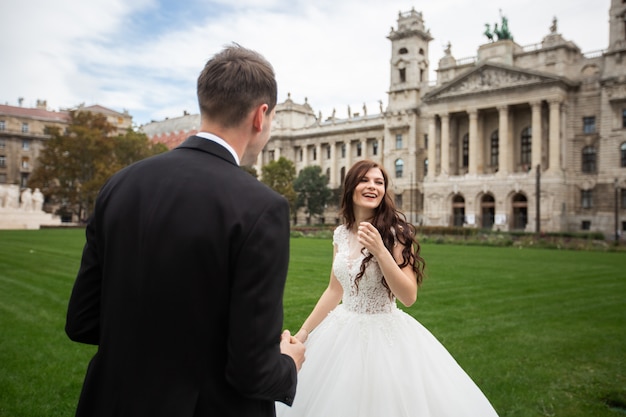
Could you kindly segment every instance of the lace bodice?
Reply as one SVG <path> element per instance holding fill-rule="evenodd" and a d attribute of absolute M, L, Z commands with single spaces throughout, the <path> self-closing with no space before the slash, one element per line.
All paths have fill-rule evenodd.
<path fill-rule="evenodd" d="M 374 257 L 369 263 L 362 278 L 358 281 L 358 290 L 355 282 L 355 278 L 359 272 L 364 255 L 360 252 L 363 247 L 359 245 L 357 240 L 343 224 L 334 230 L 333 242 L 336 246 L 337 250 L 333 264 L 333 271 L 343 289 L 343 297 L 342 302 L 345 308 L 356 313 L 372 314 L 392 312 L 396 307 L 395 297 L 390 297 L 388 291 L 381 281 L 382 273 Z"/>

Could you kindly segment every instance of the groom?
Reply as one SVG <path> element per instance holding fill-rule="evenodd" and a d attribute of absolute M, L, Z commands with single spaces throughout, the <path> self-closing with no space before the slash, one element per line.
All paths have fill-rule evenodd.
<path fill-rule="evenodd" d="M 295 394 L 297 374 L 304 360 L 304 346 L 286 331 L 281 335 L 283 316 L 282 299 L 289 257 L 289 210 L 287 201 L 237 166 L 253 163 L 268 140 L 278 96 L 273 68 L 261 55 L 239 46 L 228 47 L 208 61 L 199 77 L 197 91 L 201 114 L 201 132 L 171 151 L 139 162 L 115 174 L 102 188 L 86 230 L 86 243 L 67 311 L 66 333 L 74 341 L 98 345 L 98 350 L 88 367 L 76 416 L 183 417 L 218 416 L 249 417 L 274 416 L 274 400 L 291 405 Z"/>

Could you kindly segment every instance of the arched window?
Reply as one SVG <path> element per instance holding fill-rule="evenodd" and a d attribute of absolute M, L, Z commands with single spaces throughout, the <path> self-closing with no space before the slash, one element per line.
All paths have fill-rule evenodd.
<path fill-rule="evenodd" d="M 424 50 L 425 49 L 421 48 L 420 47 L 419 52 L 420 55 L 424 55 Z"/>
<path fill-rule="evenodd" d="M 530 127 L 527 127 L 521 131 L 521 155 L 520 162 L 523 164 L 531 164 L 532 160 L 531 161 L 532 149 L 532 132 Z"/>
<path fill-rule="evenodd" d="M 402 159 L 399 159 L 395 161 L 395 174 L 396 178 L 402 178 L 403 174 L 404 167 L 404 163 Z"/>
<path fill-rule="evenodd" d="M 427 157 L 424 161 L 424 176 L 427 176 L 428 174 L 428 167 L 429 161 Z"/>
<path fill-rule="evenodd" d="M 623 143 L 622 143 L 620 148 L 621 158 L 621 167 L 626 167 L 626 142 L 625 142 Z"/>
<path fill-rule="evenodd" d="M 498 166 L 499 160 L 499 134 L 497 129 L 492 134 L 490 140 L 490 165 L 495 168 L 499 167 Z"/>
<path fill-rule="evenodd" d="M 458 227 L 462 227 L 465 222 L 465 201 L 462 195 L 455 195 L 452 200 L 453 218 L 453 225 Z"/>
<path fill-rule="evenodd" d="M 528 202 L 526 196 L 520 193 L 514 195 L 512 200 L 513 214 L 513 229 L 524 230 L 526 227 L 528 220 Z"/>
<path fill-rule="evenodd" d="M 465 134 L 462 139 L 462 166 L 463 168 L 467 168 L 469 164 L 469 138 L 468 134 Z"/>
<path fill-rule="evenodd" d="M 402 54 L 406 54 L 408 53 L 408 49 L 404 47 L 403 47 L 399 49 L 399 54 L 404 55 Z"/>
<path fill-rule="evenodd" d="M 493 196 L 489 194 L 485 194 L 481 200 L 481 227 L 485 229 L 491 229 L 494 223 L 495 215 L 495 200 Z"/>
<path fill-rule="evenodd" d="M 582 151 L 582 171 L 585 173 L 596 173 L 596 150 L 594 146 L 585 146 Z"/>

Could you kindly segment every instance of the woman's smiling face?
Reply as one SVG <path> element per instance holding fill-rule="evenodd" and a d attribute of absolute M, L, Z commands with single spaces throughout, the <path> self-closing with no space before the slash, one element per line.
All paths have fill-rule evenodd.
<path fill-rule="evenodd" d="M 373 210 L 377 208 L 380 205 L 385 194 L 385 181 L 382 172 L 379 168 L 371 168 L 361 179 L 355 188 L 353 195 L 353 202 L 355 206 Z"/>

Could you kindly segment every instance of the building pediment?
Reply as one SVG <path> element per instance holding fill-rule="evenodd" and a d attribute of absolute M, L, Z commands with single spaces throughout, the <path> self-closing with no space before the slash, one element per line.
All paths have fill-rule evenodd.
<path fill-rule="evenodd" d="M 555 75 L 511 67 L 499 64 L 489 63 L 485 63 L 472 70 L 455 78 L 448 83 L 431 91 L 424 96 L 424 102 L 431 102 L 441 99 L 479 94 L 514 88 L 527 88 L 531 86 L 545 86 L 548 84 L 560 83 L 566 85 L 574 85 L 570 81 Z"/>

